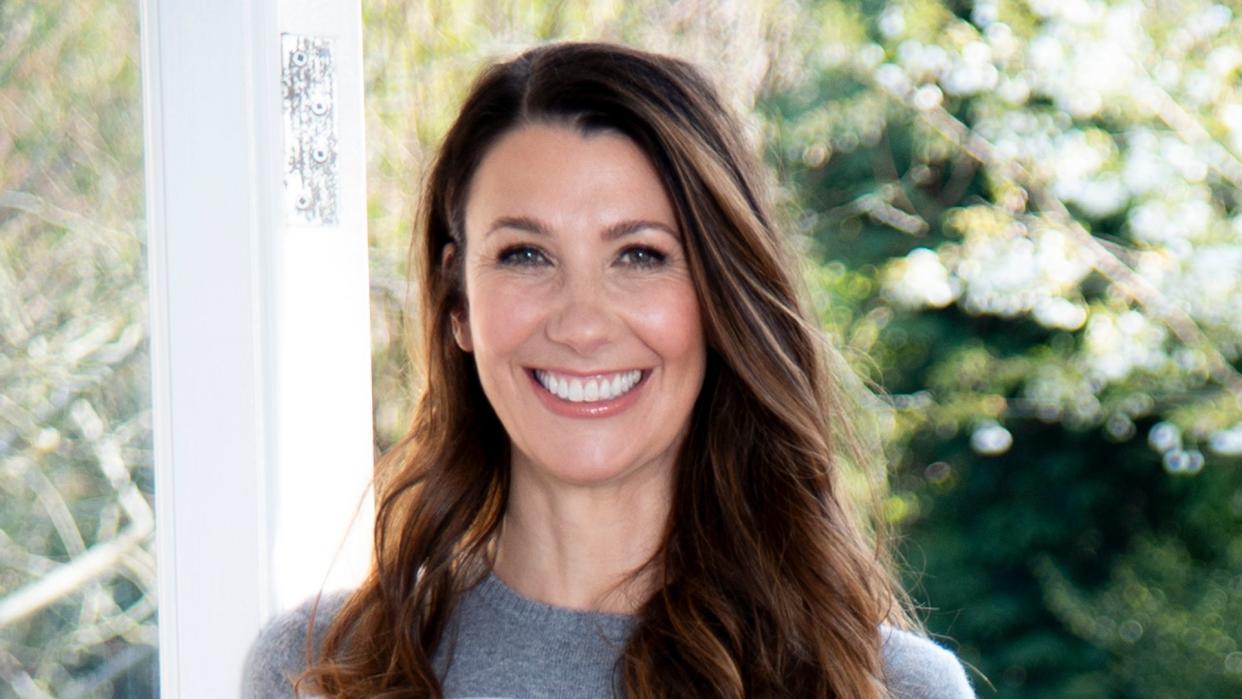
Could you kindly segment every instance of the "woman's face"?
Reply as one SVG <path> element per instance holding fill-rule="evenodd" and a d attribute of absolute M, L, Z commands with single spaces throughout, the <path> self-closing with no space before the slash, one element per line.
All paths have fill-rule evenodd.
<path fill-rule="evenodd" d="M 635 473 L 659 469 L 670 472 L 704 377 L 706 354 L 699 309 L 673 207 L 652 164 L 631 140 L 609 131 L 586 135 L 562 126 L 528 125 L 508 133 L 486 154 L 473 179 L 465 210 L 465 308 L 456 316 L 455 335 L 461 348 L 474 354 L 482 387 L 512 441 L 514 468 L 530 469 L 533 476 L 581 485 L 616 483 Z"/>

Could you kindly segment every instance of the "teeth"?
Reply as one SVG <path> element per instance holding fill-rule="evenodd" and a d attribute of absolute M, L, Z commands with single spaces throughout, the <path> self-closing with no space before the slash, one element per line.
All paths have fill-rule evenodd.
<path fill-rule="evenodd" d="M 641 378 L 642 374 L 640 370 L 636 370 L 585 380 L 575 377 L 564 376 L 541 370 L 535 372 L 536 378 L 548 391 L 564 400 L 575 402 L 592 402 L 612 400 L 631 390 Z"/>

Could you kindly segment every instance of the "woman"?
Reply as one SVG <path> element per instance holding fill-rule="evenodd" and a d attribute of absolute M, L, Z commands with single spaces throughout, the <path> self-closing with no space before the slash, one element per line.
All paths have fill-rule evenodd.
<path fill-rule="evenodd" d="M 685 62 L 598 43 L 540 47 L 487 70 L 476 83 L 429 174 L 413 252 L 420 273 L 425 381 L 410 432 L 380 465 L 374 570 L 357 592 L 282 616 L 265 630 L 251 651 L 245 682 L 249 696 L 290 696 L 295 674 L 303 691 L 337 697 L 631 696 L 972 697 L 962 668 L 951 654 L 914 632 L 882 547 L 872 544 L 847 506 L 840 465 L 854 443 L 820 336 L 797 292 L 796 265 L 772 221 L 754 160 L 709 84 Z M 312 653 L 307 626 L 320 631 Z"/>

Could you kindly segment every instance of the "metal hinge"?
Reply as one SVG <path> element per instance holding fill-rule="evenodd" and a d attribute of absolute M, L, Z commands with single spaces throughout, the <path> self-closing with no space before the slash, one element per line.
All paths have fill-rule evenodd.
<path fill-rule="evenodd" d="M 289 221 L 310 224 L 336 224 L 338 220 L 338 202 L 339 194 L 335 91 L 335 65 L 333 59 L 333 39 L 325 37 L 281 34 L 285 168 L 284 185 L 285 210 Z"/>

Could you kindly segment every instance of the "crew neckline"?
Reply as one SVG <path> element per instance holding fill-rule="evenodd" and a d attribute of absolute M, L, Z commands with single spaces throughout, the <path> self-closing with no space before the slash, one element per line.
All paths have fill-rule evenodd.
<path fill-rule="evenodd" d="M 474 589 L 474 593 L 490 606 L 524 624 L 574 626 L 602 630 L 611 640 L 621 640 L 628 636 L 637 621 L 636 615 L 577 609 L 552 605 L 526 597 L 511 588 L 491 570 Z"/>

